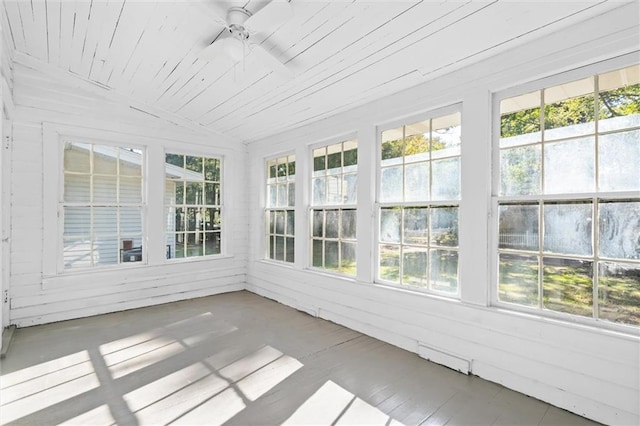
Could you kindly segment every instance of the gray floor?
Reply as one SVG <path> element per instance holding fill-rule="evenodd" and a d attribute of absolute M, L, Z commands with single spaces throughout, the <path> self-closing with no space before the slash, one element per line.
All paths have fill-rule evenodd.
<path fill-rule="evenodd" d="M 330 322 L 320 320 L 247 292 L 239 292 L 90 318 L 17 330 L 6 359 L 1 362 L 0 418 L 3 424 L 120 424 L 229 424 L 242 425 L 305 424 L 458 425 L 479 424 L 586 425 L 592 422 L 537 400 L 475 377 L 464 375 L 426 361 L 415 355 Z"/>

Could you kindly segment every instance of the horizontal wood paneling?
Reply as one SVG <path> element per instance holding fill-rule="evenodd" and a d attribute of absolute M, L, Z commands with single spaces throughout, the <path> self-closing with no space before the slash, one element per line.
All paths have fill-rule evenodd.
<path fill-rule="evenodd" d="M 110 97 L 109 91 L 68 75 L 44 72 L 30 65 L 18 64 L 15 84 L 16 114 L 11 175 L 11 214 L 13 222 L 11 232 L 10 321 L 20 327 L 139 307 L 242 289 L 245 281 L 247 244 L 246 231 L 245 195 L 241 190 L 245 178 L 241 166 L 245 160 L 246 150 L 244 146 L 218 134 L 194 130 L 136 110 L 126 103 Z M 57 179 L 59 170 L 44 157 L 52 147 L 45 144 L 58 142 L 44 137 L 45 126 L 57 126 L 98 135 L 89 142 L 127 143 L 142 147 L 159 159 L 163 159 L 164 150 L 190 154 L 220 156 L 224 157 L 225 177 L 224 185 L 225 211 L 223 226 L 226 254 L 222 258 L 166 261 L 163 257 L 153 262 L 51 274 L 43 272 L 44 259 L 57 258 L 56 242 L 45 242 L 45 227 L 52 222 L 47 213 L 52 207 L 44 204 L 44 200 L 56 200 L 58 196 L 44 193 L 52 188 L 50 180 Z M 154 181 L 154 173 L 162 173 L 157 178 L 164 183 L 164 165 L 144 171 L 147 180 Z M 158 241 L 163 241 L 164 222 L 160 219 L 161 230 L 148 229 Z M 164 216 L 164 205 L 150 205 L 148 215 L 154 213 Z M 163 185 L 158 187 L 162 194 L 149 198 L 160 204 L 165 198 Z M 149 191 L 155 191 L 157 186 L 149 185 Z"/>
<path fill-rule="evenodd" d="M 203 127 L 246 141 L 256 140 L 371 101 L 397 90 L 404 90 L 435 76 L 461 69 L 473 62 L 595 16 L 626 8 L 622 2 L 503 2 L 441 2 L 429 1 L 367 2 L 292 1 L 293 16 L 281 26 L 251 35 L 250 42 L 260 45 L 293 71 L 294 79 L 284 79 L 269 70 L 251 63 L 235 66 L 223 57 L 208 61 L 199 58 L 200 52 L 224 31 L 217 18 L 224 18 L 231 3 L 208 1 L 124 1 L 6 0 L 4 7 L 10 29 L 11 45 L 19 54 L 92 83 L 139 104 L 143 111 L 169 116 L 186 126 Z M 250 0 L 240 5 L 253 13 L 259 13 L 266 1 Z M 627 6 L 628 13 L 638 15 L 637 5 Z"/>

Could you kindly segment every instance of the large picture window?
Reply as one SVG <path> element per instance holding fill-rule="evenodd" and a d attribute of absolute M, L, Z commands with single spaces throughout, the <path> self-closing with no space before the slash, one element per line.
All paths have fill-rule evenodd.
<path fill-rule="evenodd" d="M 378 281 L 415 287 L 448 295 L 459 294 L 458 277 L 458 214 L 460 198 L 460 175 L 461 131 L 460 114 L 458 112 L 382 131 L 380 150 L 381 148 L 379 203 Z"/>
<path fill-rule="evenodd" d="M 357 196 L 357 164 L 358 160 L 356 139 L 342 142 L 313 149 L 312 205 L 311 214 L 311 254 L 313 267 L 355 276 L 356 272 L 356 218 Z"/>
<path fill-rule="evenodd" d="M 498 302 L 620 323 L 640 325 L 640 142 L 640 66 L 636 65 L 500 100 L 500 116 L 498 214 Z"/>
<path fill-rule="evenodd" d="M 221 158 L 215 158 L 166 153 L 165 158 L 165 169 L 166 179 L 165 184 L 166 226 L 166 258 L 185 258 L 221 254 L 222 201 Z"/>
<path fill-rule="evenodd" d="M 294 258 L 295 202 L 295 178 L 296 168 L 294 154 L 266 161 L 266 207 L 265 211 L 266 229 L 266 258 L 269 259 L 293 263 Z"/>
<path fill-rule="evenodd" d="M 62 201 L 63 224 L 63 263 L 65 269 L 72 269 L 142 261 L 144 257 L 143 236 L 143 155 L 140 149 L 129 147 L 123 147 L 68 141 L 64 144 L 63 162 L 64 166 L 64 189 Z"/>

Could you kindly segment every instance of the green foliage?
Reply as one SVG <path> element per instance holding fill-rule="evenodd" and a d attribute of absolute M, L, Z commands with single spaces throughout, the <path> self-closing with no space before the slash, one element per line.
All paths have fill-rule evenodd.
<path fill-rule="evenodd" d="M 381 149 L 382 153 L 382 159 L 398 158 L 403 156 L 410 156 L 430 151 L 428 135 L 426 138 L 424 134 L 415 134 L 402 139 L 398 139 L 384 142 Z M 433 136 L 431 143 L 431 150 L 434 151 L 443 149 L 447 146 L 441 141 L 439 137 Z"/>
<path fill-rule="evenodd" d="M 566 99 L 556 103 L 544 105 L 545 129 L 551 129 L 569 126 L 577 124 L 595 121 L 596 114 L 595 99 L 593 95 L 589 95 Z M 636 84 L 600 93 L 598 118 L 603 119 L 640 113 L 640 84 Z M 535 132 L 540 131 L 540 107 L 504 114 L 501 118 L 501 137 L 505 138 Z"/>

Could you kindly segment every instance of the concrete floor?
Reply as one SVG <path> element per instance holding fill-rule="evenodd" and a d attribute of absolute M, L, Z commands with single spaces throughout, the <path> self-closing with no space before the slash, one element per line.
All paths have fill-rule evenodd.
<path fill-rule="evenodd" d="M 1 361 L 0 421 L 4 424 L 52 425 L 61 423 L 89 425 L 206 424 L 258 425 L 293 424 L 467 425 L 472 424 L 519 425 L 586 425 L 595 423 L 542 402 L 473 376 L 467 376 L 424 360 L 413 354 L 333 323 L 318 319 L 247 292 L 238 292 L 101 316 L 17 330 L 6 358 Z"/>

